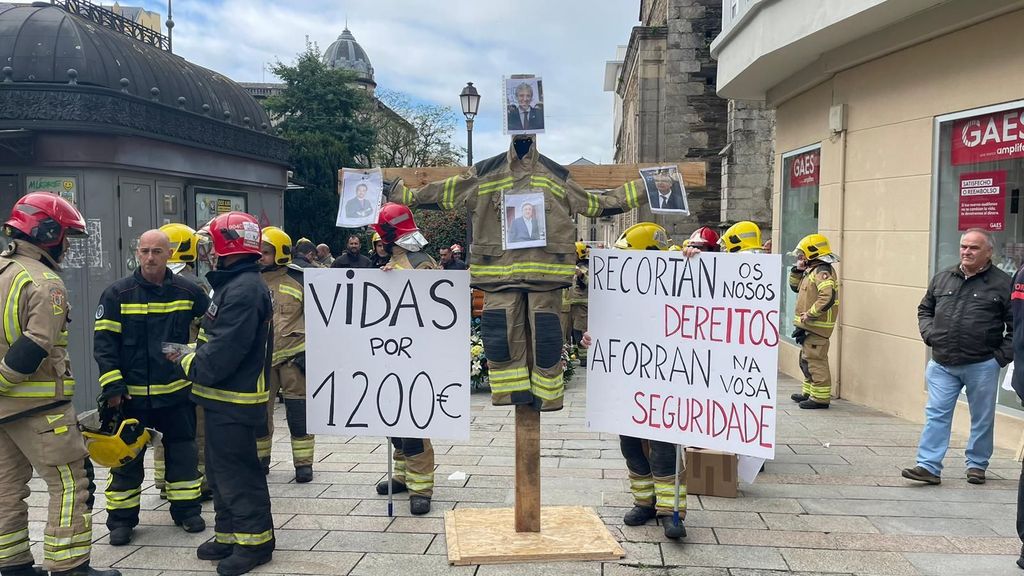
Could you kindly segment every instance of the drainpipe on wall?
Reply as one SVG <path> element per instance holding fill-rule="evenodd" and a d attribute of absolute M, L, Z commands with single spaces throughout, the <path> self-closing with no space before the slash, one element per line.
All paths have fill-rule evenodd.
<path fill-rule="evenodd" d="M 829 124 L 832 135 L 831 139 L 834 143 L 837 137 L 839 141 L 839 212 L 838 216 L 839 224 L 839 246 L 841 254 L 845 254 L 845 201 L 846 179 L 847 141 L 847 131 L 845 125 L 845 105 L 840 103 L 832 106 L 829 112 Z M 838 333 L 836 338 L 837 364 L 836 376 L 834 384 L 834 394 L 835 398 L 841 398 L 843 365 L 843 321 L 846 316 L 842 313 L 844 300 L 840 291 L 840 305 L 839 321 L 836 327 Z M 842 290 L 843 274 L 841 268 L 838 272 L 840 290 Z"/>

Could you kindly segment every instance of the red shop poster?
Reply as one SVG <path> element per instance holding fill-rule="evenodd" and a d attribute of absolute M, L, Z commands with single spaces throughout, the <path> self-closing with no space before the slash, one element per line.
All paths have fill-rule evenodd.
<path fill-rule="evenodd" d="M 963 231 L 973 227 L 995 232 L 1004 231 L 1006 207 L 1006 170 L 966 173 L 960 174 L 959 194 L 958 230 Z"/>
<path fill-rule="evenodd" d="M 795 156 L 792 160 L 789 172 L 790 188 L 798 188 L 806 186 L 819 185 L 820 149 L 814 149 L 814 150 Z"/>

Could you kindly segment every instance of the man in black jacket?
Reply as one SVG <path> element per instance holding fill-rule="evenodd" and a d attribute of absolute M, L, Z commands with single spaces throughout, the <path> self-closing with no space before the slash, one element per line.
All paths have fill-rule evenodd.
<path fill-rule="evenodd" d="M 993 432 L 999 369 L 1013 359 L 1013 320 L 1011 308 L 1011 277 L 991 264 L 994 245 L 990 233 L 980 229 L 969 229 L 962 235 L 960 243 L 960 264 L 938 273 L 931 281 L 918 309 L 919 329 L 925 344 L 932 348 L 932 357 L 926 369 L 928 399 L 925 411 L 926 420 L 918 449 L 917 466 L 902 470 L 903 478 L 934 485 L 940 483 L 944 457 L 948 448 L 954 410 L 961 390 L 966 391 L 971 420 L 971 434 L 965 451 L 968 483 L 983 484 L 986 480 L 985 474 L 993 449 Z"/>
<path fill-rule="evenodd" d="M 1011 297 L 1014 330 L 1019 334 L 1024 333 L 1024 265 L 1016 272 L 1013 282 Z M 1017 508 L 1016 515 L 1016 527 L 1019 538 L 1024 542 L 1024 473 L 1022 473 L 1018 482 Z M 1024 404 L 1024 361 L 1020 364 L 1013 362 L 1012 387 Z M 1024 358 L 1024 339 L 1019 338 L 1014 341 L 1014 356 Z M 1024 546 L 1022 546 L 1021 554 L 1016 562 L 1019 567 L 1024 569 Z"/>
<path fill-rule="evenodd" d="M 173 521 L 187 532 L 200 532 L 205 529 L 200 503 L 202 478 L 198 470 L 195 405 L 188 398 L 189 382 L 181 376 L 176 365 L 165 358 L 162 343 L 189 344 L 193 320 L 206 312 L 210 300 L 199 286 L 172 273 L 166 265 L 172 251 L 167 234 L 159 230 L 149 230 L 141 235 L 137 251 L 138 266 L 134 273 L 111 284 L 102 294 L 95 315 L 94 356 L 100 371 L 101 398 L 109 407 L 122 409 L 125 417 L 138 419 L 142 425 L 161 431 L 166 465 L 165 488 Z M 117 546 L 128 544 L 139 521 L 141 488 L 144 477 L 144 462 L 141 455 L 127 464 L 111 470 L 111 479 L 105 491 L 110 545 Z"/>
<path fill-rule="evenodd" d="M 353 234 L 348 237 L 346 247 L 346 251 L 335 259 L 331 266 L 333 268 L 368 268 L 372 267 L 370 259 L 361 253 L 361 241 L 359 237 Z"/>
<path fill-rule="evenodd" d="M 210 486 L 214 493 L 215 539 L 200 546 L 196 555 L 203 560 L 220 560 L 216 571 L 222 576 L 237 576 L 271 560 L 275 542 L 268 487 L 257 453 L 256 441 L 258 433 L 266 428 L 268 370 L 273 350 L 269 337 L 271 333 L 272 303 L 269 290 L 260 276 L 261 237 L 259 224 L 250 214 L 230 212 L 219 216 L 210 223 L 210 233 L 218 259 L 217 269 L 208 273 L 207 278 L 213 289 L 213 300 L 204 316 L 196 351 L 180 356 L 171 352 L 168 358 L 178 361 L 185 378 L 193 382 L 191 398 L 206 411 L 206 469 Z"/>

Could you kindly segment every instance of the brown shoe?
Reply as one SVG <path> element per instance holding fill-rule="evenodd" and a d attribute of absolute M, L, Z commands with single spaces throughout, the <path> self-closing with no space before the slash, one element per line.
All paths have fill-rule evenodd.
<path fill-rule="evenodd" d="M 915 481 L 925 483 L 931 485 L 936 485 L 941 484 L 941 477 L 932 473 L 920 466 L 916 466 L 913 468 L 903 469 L 901 473 L 902 477 Z"/>
<path fill-rule="evenodd" d="M 968 468 L 966 475 L 968 483 L 973 484 L 985 484 L 986 480 L 986 475 L 984 469 L 974 468 Z"/>

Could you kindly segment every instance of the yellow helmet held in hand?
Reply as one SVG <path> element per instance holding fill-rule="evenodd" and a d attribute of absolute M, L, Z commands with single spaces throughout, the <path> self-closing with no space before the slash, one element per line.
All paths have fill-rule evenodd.
<path fill-rule="evenodd" d="M 684 245 L 682 246 L 675 244 L 669 246 L 668 251 L 682 251 L 685 246 L 687 241 L 684 241 Z"/>
<path fill-rule="evenodd" d="M 111 433 L 102 430 L 102 426 L 98 411 L 92 410 L 84 413 L 79 417 L 79 421 L 86 447 L 91 459 L 98 464 L 111 468 L 117 468 L 125 465 L 136 459 L 147 445 L 153 438 L 153 432 L 141 425 L 137 419 L 131 418 L 121 420 L 117 426 L 117 430 Z"/>
<path fill-rule="evenodd" d="M 762 251 L 761 233 L 760 229 L 754 222 L 748 221 L 741 221 L 731 226 L 721 237 L 719 241 L 722 251 L 728 252 Z"/>
<path fill-rule="evenodd" d="M 199 238 L 195 230 L 185 224 L 177 223 L 171 223 L 160 226 L 160 230 L 168 236 L 172 250 L 172 254 L 168 260 L 168 264 L 183 263 L 191 263 L 196 261 L 197 257 L 197 249 L 199 242 Z"/>
<path fill-rule="evenodd" d="M 616 249 L 637 250 L 667 250 L 670 244 L 670 240 L 666 231 L 662 226 L 649 222 L 641 222 L 630 227 L 623 232 L 614 244 Z"/>
<path fill-rule="evenodd" d="M 838 261 L 838 257 L 832 252 L 828 239 L 823 235 L 817 233 L 808 235 L 801 239 L 796 248 L 791 253 L 794 257 L 801 254 L 808 260 L 814 260 L 816 259 L 828 262 L 833 262 Z"/>
<path fill-rule="evenodd" d="M 290 236 L 280 228 L 275 226 L 267 226 L 262 229 L 262 242 L 271 246 L 274 251 L 274 260 L 277 265 L 287 265 L 292 261 L 291 250 L 292 244 Z"/>
<path fill-rule="evenodd" d="M 575 245 L 577 257 L 580 260 L 585 260 L 589 258 L 589 252 L 590 248 L 585 243 L 581 241 L 576 241 Z"/>

